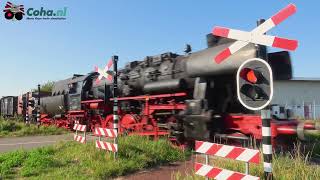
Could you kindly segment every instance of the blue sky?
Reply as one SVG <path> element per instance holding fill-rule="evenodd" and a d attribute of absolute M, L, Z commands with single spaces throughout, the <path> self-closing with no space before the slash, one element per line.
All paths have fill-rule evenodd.
<path fill-rule="evenodd" d="M 17 4 L 24 4 L 25 9 L 32 8 L 58 9 L 68 7 L 67 19 L 58 21 L 46 20 L 23 20 L 14 22 L 6 20 L 2 12 L 6 2 L 0 0 L 1 11 L 0 20 L 0 65 L 1 73 L 0 80 L 1 84 L 0 96 L 9 95 L 16 95 L 30 89 L 35 88 L 38 83 L 43 83 L 49 80 L 57 80 L 67 78 L 75 73 L 86 73 L 93 70 L 94 64 L 102 67 L 113 54 L 119 55 L 121 67 L 128 61 L 143 59 L 143 57 L 169 51 L 182 53 L 185 43 L 191 44 L 194 51 L 202 49 L 206 47 L 205 35 L 215 26 L 222 26 L 249 31 L 255 27 L 256 20 L 260 18 L 268 18 L 291 2 L 297 5 L 298 12 L 268 33 L 274 35 L 299 40 L 299 46 L 297 50 L 291 53 L 293 61 L 294 77 L 320 77 L 320 62 L 318 58 L 320 35 L 320 19 L 320 1 L 297 1 L 277 0 L 259 1 L 255 0 L 237 1 L 230 0 L 222 1 L 204 0 L 200 1 L 184 0 L 161 0 L 156 1 L 146 0 L 100 0 L 80 1 L 34 0 L 30 1 L 22 0 L 12 0 L 11 2 Z"/>

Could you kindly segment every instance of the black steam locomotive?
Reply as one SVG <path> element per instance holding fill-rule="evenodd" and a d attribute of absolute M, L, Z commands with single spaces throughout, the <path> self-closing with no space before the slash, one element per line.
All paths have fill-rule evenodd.
<path fill-rule="evenodd" d="M 260 108 L 265 102 L 271 100 L 272 92 L 268 88 L 274 79 L 292 79 L 291 63 L 289 53 L 285 51 L 272 53 L 267 53 L 266 47 L 250 44 L 220 64 L 216 64 L 213 59 L 219 52 L 229 46 L 233 41 L 208 34 L 207 39 L 207 49 L 192 53 L 189 45 L 184 56 L 169 52 L 154 56 L 147 56 L 143 61 L 131 61 L 122 69 L 118 71 L 118 96 L 119 107 L 118 112 L 120 116 L 119 129 L 120 133 L 154 136 L 168 136 L 177 141 L 182 141 L 186 138 L 197 139 L 210 139 L 216 136 L 231 138 L 240 138 L 245 139 L 249 137 L 261 139 L 261 118 L 257 111 L 249 110 L 242 104 L 250 104 Z M 96 83 L 99 73 L 93 72 L 86 75 L 75 75 L 71 78 L 56 82 L 51 96 L 41 98 L 41 124 L 53 124 L 70 129 L 75 122 L 88 125 L 91 130 L 97 127 L 112 128 L 113 120 L 112 110 L 113 100 L 112 82 L 104 79 Z M 272 120 L 273 137 L 280 135 L 291 135 L 292 130 L 297 130 L 298 121 L 290 120 L 282 121 Z M 264 64 L 254 60 L 247 66 L 246 60 L 261 56 L 273 69 L 270 73 Z M 237 89 L 237 78 L 243 78 L 242 87 Z M 246 78 L 249 73 L 257 80 L 252 83 Z M 268 79 L 267 73 L 273 74 L 273 79 Z M 285 132 L 283 127 L 290 129 Z"/>

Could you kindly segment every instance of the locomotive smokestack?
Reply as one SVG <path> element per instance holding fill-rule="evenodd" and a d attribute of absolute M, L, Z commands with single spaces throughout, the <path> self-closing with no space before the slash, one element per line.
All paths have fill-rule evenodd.
<path fill-rule="evenodd" d="M 218 39 L 218 37 L 213 35 L 211 33 L 206 35 L 207 45 L 208 48 L 212 47 L 217 43 Z"/>

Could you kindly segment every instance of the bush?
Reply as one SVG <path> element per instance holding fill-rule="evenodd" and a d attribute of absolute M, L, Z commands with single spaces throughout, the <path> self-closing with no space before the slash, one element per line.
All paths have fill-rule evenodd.
<path fill-rule="evenodd" d="M 11 121 L 3 121 L 1 122 L 0 123 L 0 131 L 5 131 L 9 132 L 18 131 L 23 127 L 19 124 Z"/>
<path fill-rule="evenodd" d="M 17 120 L 8 120 L 0 119 L 0 137 L 15 136 L 21 136 L 40 135 L 55 135 L 67 133 L 68 131 L 62 128 L 60 128 L 53 126 L 42 126 L 38 127 L 38 126 L 33 124 L 27 125 L 23 122 L 21 122 Z"/>

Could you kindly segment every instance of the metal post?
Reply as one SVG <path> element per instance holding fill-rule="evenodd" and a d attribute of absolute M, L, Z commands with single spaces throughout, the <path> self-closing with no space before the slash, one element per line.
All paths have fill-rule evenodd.
<path fill-rule="evenodd" d="M 316 120 L 316 113 L 315 108 L 316 104 L 315 106 L 315 101 L 313 101 L 313 120 Z"/>
<path fill-rule="evenodd" d="M 205 154 L 205 164 L 208 165 L 209 165 L 209 155 L 207 154 Z M 209 180 L 208 176 L 207 178 L 206 176 L 206 180 Z"/>
<path fill-rule="evenodd" d="M 271 115 L 270 110 L 266 108 L 266 109 L 261 110 L 262 128 L 262 147 L 264 163 L 263 165 L 264 167 L 264 173 L 265 179 L 270 180 L 274 179 L 273 178 L 272 171 L 272 152 L 271 133 Z"/>
<path fill-rule="evenodd" d="M 245 174 L 247 174 L 248 176 L 249 172 L 249 162 L 245 162 Z"/>
<path fill-rule="evenodd" d="M 303 114 L 304 121 L 306 119 L 305 112 L 305 104 L 303 100 L 302 104 Z"/>
<path fill-rule="evenodd" d="M 271 108 L 267 107 L 265 109 L 261 110 L 262 128 L 262 141 L 263 145 L 262 145 L 264 164 L 264 173 L 265 179 L 269 180 L 273 179 L 272 172 L 272 163 L 271 165 L 272 159 L 272 153 L 271 134 L 271 114 L 270 109 Z M 257 47 L 257 57 L 258 57 L 267 61 L 268 56 L 267 55 L 267 51 L 266 46 L 260 45 L 256 45 Z M 257 22 L 257 26 L 258 26 L 265 22 L 265 19 L 259 19 Z"/>
<path fill-rule="evenodd" d="M 104 104 L 106 104 L 108 100 L 108 96 L 107 89 L 108 88 L 106 82 L 104 85 Z"/>
<path fill-rule="evenodd" d="M 40 100 L 41 96 L 40 91 L 40 87 L 41 87 L 39 83 L 38 85 L 38 101 L 37 105 L 38 103 L 37 108 L 37 115 L 36 115 L 38 127 L 39 127 L 40 123 Z"/>
<path fill-rule="evenodd" d="M 117 78 L 118 74 L 117 69 L 118 56 L 112 56 L 113 66 L 113 99 L 114 100 L 113 105 L 113 118 L 114 122 L 113 126 L 117 133 L 118 133 L 118 123 L 119 119 L 118 114 L 118 103 L 117 96 L 118 98 L 117 83 Z M 118 137 L 114 138 L 114 144 L 118 144 L 118 139 L 116 138 Z M 114 153 L 114 158 L 118 157 L 117 156 L 117 152 Z"/>

